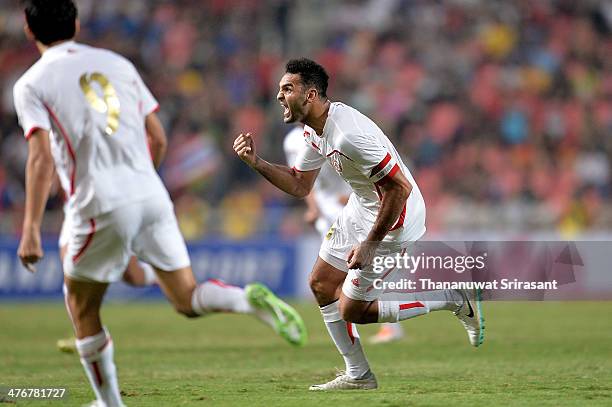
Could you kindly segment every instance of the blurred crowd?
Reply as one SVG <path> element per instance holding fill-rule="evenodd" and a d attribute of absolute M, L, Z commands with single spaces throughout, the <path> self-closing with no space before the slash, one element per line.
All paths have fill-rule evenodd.
<path fill-rule="evenodd" d="M 217 234 L 236 239 L 265 234 L 288 237 L 301 234 L 309 227 L 301 222 L 301 204 L 273 188 L 238 160 L 231 149 L 233 138 L 243 130 L 254 133 L 260 155 L 273 161 L 283 161 L 282 138 L 291 129 L 282 123 L 282 110 L 275 99 L 284 64 L 289 57 L 308 56 L 325 66 L 331 76 L 329 98 L 350 104 L 373 118 L 394 142 L 412 170 L 425 198 L 428 210 L 427 225 L 432 233 L 453 230 L 554 230 L 568 237 L 584 231 L 612 229 L 611 155 L 612 151 L 612 3 L 604 1 L 542 0 L 489 1 L 485 0 L 392 0 L 340 1 L 242 0 L 106 1 L 78 0 L 81 25 L 78 41 L 118 51 L 134 62 L 161 105 L 160 113 L 169 137 L 169 151 L 161 173 L 173 197 L 183 231 L 190 240 Z M 27 148 L 12 108 L 12 87 L 16 79 L 38 58 L 36 48 L 25 40 L 22 30 L 24 19 L 17 1 L 0 0 L 0 233 L 18 233 L 24 197 L 24 172 Z M 61 197 L 54 193 L 47 230 L 53 233 L 61 221 Z"/>

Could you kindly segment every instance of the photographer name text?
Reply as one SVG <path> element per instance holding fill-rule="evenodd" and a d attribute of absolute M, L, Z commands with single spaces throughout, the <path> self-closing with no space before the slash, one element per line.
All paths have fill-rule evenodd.
<path fill-rule="evenodd" d="M 558 285 L 556 280 L 548 281 L 521 281 L 517 279 L 504 279 L 488 281 L 436 281 L 424 278 L 416 280 L 408 279 L 401 279 L 397 281 L 385 281 L 381 278 L 373 280 L 373 286 L 375 289 L 392 290 L 435 290 L 458 289 L 500 290 L 556 290 Z"/>

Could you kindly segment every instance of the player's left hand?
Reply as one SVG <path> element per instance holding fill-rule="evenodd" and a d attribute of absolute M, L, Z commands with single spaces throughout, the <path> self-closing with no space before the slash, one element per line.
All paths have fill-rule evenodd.
<path fill-rule="evenodd" d="M 41 243 L 40 231 L 24 231 L 23 235 L 21 239 L 17 253 L 23 265 L 32 273 L 36 272 L 35 263 L 42 259 L 44 254 Z"/>
<path fill-rule="evenodd" d="M 379 245 L 375 242 L 363 242 L 359 244 L 354 246 L 349 253 L 347 260 L 347 265 L 349 269 L 363 269 L 364 267 L 372 264 L 376 250 Z"/>

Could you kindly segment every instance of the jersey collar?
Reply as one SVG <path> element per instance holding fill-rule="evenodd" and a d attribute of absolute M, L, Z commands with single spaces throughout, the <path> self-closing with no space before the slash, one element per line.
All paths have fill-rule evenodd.
<path fill-rule="evenodd" d="M 330 102 L 330 106 L 328 110 L 326 121 L 321 135 L 321 139 L 326 137 L 328 133 L 332 131 L 331 129 L 333 125 L 333 124 L 330 123 L 332 114 L 336 107 L 337 102 Z"/>
<path fill-rule="evenodd" d="M 72 47 L 76 47 L 76 42 L 73 40 L 69 40 L 67 41 L 66 41 L 48 48 L 43 54 L 43 57 L 52 56 L 67 50 Z"/>

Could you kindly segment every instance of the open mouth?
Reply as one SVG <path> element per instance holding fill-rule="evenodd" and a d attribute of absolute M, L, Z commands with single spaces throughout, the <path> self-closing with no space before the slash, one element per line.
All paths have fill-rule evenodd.
<path fill-rule="evenodd" d="M 284 110 L 283 111 L 283 115 L 285 118 L 289 116 L 290 114 L 290 110 L 288 106 L 282 103 L 280 103 Z"/>

